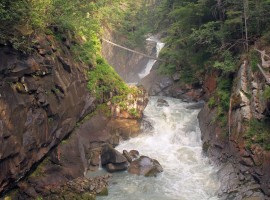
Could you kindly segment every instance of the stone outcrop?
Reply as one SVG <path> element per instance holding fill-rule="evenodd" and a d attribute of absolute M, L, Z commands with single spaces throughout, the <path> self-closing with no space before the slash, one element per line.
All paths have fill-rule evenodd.
<path fill-rule="evenodd" d="M 248 129 L 249 119 L 261 119 L 264 115 L 267 106 L 262 97 L 262 93 L 265 83 L 259 72 L 252 73 L 250 67 L 246 62 L 240 68 L 235 80 L 231 96 L 231 110 L 229 114 L 229 121 L 227 129 L 229 133 L 226 135 L 217 120 L 215 120 L 217 113 L 216 109 L 210 109 L 207 103 L 199 114 L 199 121 L 202 134 L 203 148 L 206 153 L 211 159 L 215 163 L 221 166 L 218 176 L 221 181 L 220 196 L 224 199 L 259 199 L 257 200 L 270 199 L 270 175 L 269 171 L 270 165 L 270 153 L 255 143 L 249 147 L 246 142 L 245 135 Z"/>
<path fill-rule="evenodd" d="M 177 72 L 171 76 L 167 75 L 162 75 L 158 73 L 157 69 L 157 65 L 154 65 L 154 66 L 149 75 L 144 78 L 140 81 L 140 83 L 146 90 L 151 96 L 165 96 L 177 98 L 187 102 L 194 101 L 198 101 L 202 98 L 204 94 L 204 90 L 202 88 L 200 84 L 188 85 L 190 84 L 184 84 L 181 82 L 179 72 Z"/>
<path fill-rule="evenodd" d="M 128 172 L 132 174 L 141 175 L 148 177 L 157 176 L 157 174 L 158 174 L 164 171 L 162 167 L 158 161 L 154 159 L 152 159 L 146 156 L 140 156 L 139 158 L 131 162 L 129 168 L 128 167 Z"/>
<path fill-rule="evenodd" d="M 137 92 L 130 93 L 127 95 L 127 99 L 124 101 L 119 102 L 121 103 L 114 103 L 108 102 L 108 105 L 110 105 L 111 114 L 114 118 L 131 119 L 141 119 L 145 108 L 146 107 L 149 100 L 148 95 L 144 88 L 135 86 L 130 86 L 130 89 L 135 91 Z"/>
<path fill-rule="evenodd" d="M 107 171 L 113 173 L 111 172 L 123 171 L 127 169 L 128 167 L 128 161 L 124 155 L 123 155 L 112 147 L 113 146 L 108 145 L 104 147 L 103 148 L 101 154 L 101 164 L 104 166 L 106 166 Z"/>
<path fill-rule="evenodd" d="M 60 44 L 50 36 L 41 36 L 36 38 L 35 51 L 30 55 L 25 55 L 13 49 L 9 46 L 0 46 L 0 153 L 0 193 L 7 189 L 24 177 L 34 164 L 38 162 L 55 146 L 73 130 L 77 122 L 93 110 L 95 106 L 94 102 L 95 98 L 91 96 L 87 90 L 87 78 L 84 72 L 90 66 L 86 66 L 79 62 L 74 62 L 70 53 L 69 46 L 72 39 L 64 36 L 65 40 Z"/>

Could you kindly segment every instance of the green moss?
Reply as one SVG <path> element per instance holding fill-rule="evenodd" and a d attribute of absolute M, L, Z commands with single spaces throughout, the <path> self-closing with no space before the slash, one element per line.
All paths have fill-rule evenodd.
<path fill-rule="evenodd" d="M 43 173 L 43 167 L 50 162 L 48 158 L 47 158 L 43 160 L 42 163 L 39 164 L 35 170 L 30 176 L 31 177 L 38 177 L 43 176 L 44 171 Z"/>
<path fill-rule="evenodd" d="M 96 195 L 99 196 L 108 196 L 108 189 L 109 188 L 105 187 Z"/>
<path fill-rule="evenodd" d="M 88 72 L 89 81 L 88 84 L 88 88 L 90 92 L 96 96 L 96 98 L 102 102 L 106 102 L 113 94 L 115 102 L 119 101 L 119 102 L 125 99 L 130 90 L 129 88 L 115 71 L 112 67 L 107 64 L 102 58 L 98 58 L 97 61 L 97 66 L 93 69 Z"/>
<path fill-rule="evenodd" d="M 106 104 L 99 104 L 97 108 L 97 112 L 103 113 L 106 117 L 110 117 L 111 116 L 111 112 L 110 107 Z"/>
<path fill-rule="evenodd" d="M 266 86 L 264 89 L 263 94 L 263 98 L 266 100 L 270 100 L 270 86 Z"/>
<path fill-rule="evenodd" d="M 139 117 L 139 115 L 137 109 L 133 108 L 132 108 L 128 110 L 129 114 L 133 116 L 134 117 Z"/>
<path fill-rule="evenodd" d="M 95 200 L 96 199 L 94 194 L 89 193 L 86 193 L 82 194 L 82 195 L 81 199 L 84 200 Z"/>

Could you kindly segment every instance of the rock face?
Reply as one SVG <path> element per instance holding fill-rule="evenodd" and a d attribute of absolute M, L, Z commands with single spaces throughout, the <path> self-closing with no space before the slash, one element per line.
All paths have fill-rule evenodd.
<path fill-rule="evenodd" d="M 40 160 L 55 146 L 74 129 L 76 123 L 95 108 L 94 99 L 87 90 L 87 78 L 84 72 L 89 67 L 79 63 L 72 62 L 68 45 L 57 43 L 50 35 L 36 38 L 37 43 L 36 48 L 32 55 L 24 55 L 8 46 L 0 46 L 0 144 L 0 193 L 22 178 L 28 172 L 32 166 Z M 65 41 L 69 41 L 68 37 Z"/>
<path fill-rule="evenodd" d="M 177 72 L 171 76 L 167 75 L 162 75 L 157 72 L 157 66 L 155 65 L 151 71 L 149 75 L 142 79 L 140 82 L 149 94 L 149 95 L 156 96 L 165 96 L 177 98 L 182 99 L 182 100 L 187 102 L 200 100 L 203 96 L 204 92 L 200 85 L 192 85 L 184 84 L 181 82 L 179 72 Z"/>
<path fill-rule="evenodd" d="M 146 107 L 149 100 L 148 98 L 148 94 L 143 87 L 138 87 L 130 86 L 131 89 L 138 90 L 135 94 L 130 93 L 130 94 L 127 95 L 127 100 L 123 102 L 113 104 L 109 102 L 108 104 L 110 104 L 110 108 L 112 115 L 114 118 L 129 119 L 141 119 L 145 108 Z"/>
<path fill-rule="evenodd" d="M 132 174 L 141 175 L 148 177 L 156 176 L 159 173 L 163 172 L 163 168 L 162 167 L 157 160 L 149 158 L 150 157 L 144 156 L 139 156 L 141 157 L 131 162 L 129 168 L 128 167 L 128 172 Z"/>
<path fill-rule="evenodd" d="M 249 66 L 245 63 L 241 67 L 235 80 L 231 97 L 231 112 L 228 127 L 230 131 L 229 136 L 225 136 L 223 130 L 215 119 L 217 111 L 216 109 L 210 109 L 206 104 L 199 114 L 199 121 L 202 134 L 203 148 L 209 157 L 217 164 L 222 166 L 219 175 L 221 182 L 220 194 L 223 199 L 269 199 L 270 193 L 270 155 L 269 151 L 265 151 L 258 145 L 252 145 L 248 149 L 245 139 L 245 134 L 248 128 L 248 122 L 251 118 L 260 119 L 263 115 L 267 106 L 261 98 L 262 90 L 264 84 L 263 79 L 258 72 L 252 74 Z M 251 93 L 253 94 L 251 98 L 247 95 Z"/>

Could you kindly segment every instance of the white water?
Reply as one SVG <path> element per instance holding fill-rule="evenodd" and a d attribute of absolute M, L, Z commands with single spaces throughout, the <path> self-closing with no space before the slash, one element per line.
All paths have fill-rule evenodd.
<path fill-rule="evenodd" d="M 154 129 L 151 131 L 145 131 L 138 137 L 122 142 L 117 148 L 119 151 L 136 149 L 142 154 L 158 160 L 163 167 L 164 172 L 155 177 L 148 178 L 141 176 L 131 175 L 126 172 L 117 173 L 113 174 L 113 178 L 109 187 L 109 196 L 98 198 L 105 200 L 213 200 L 218 199 L 216 194 L 219 187 L 219 183 L 216 177 L 216 173 L 217 169 L 209 164 L 208 159 L 202 156 L 202 151 L 197 116 L 199 110 L 189 110 L 185 108 L 189 103 L 184 103 L 179 100 L 170 98 L 164 98 L 169 102 L 170 107 L 156 107 L 157 97 L 152 97 L 144 113 L 144 119 L 152 123 Z"/>
<path fill-rule="evenodd" d="M 138 74 L 139 78 L 142 79 L 147 76 L 150 72 L 152 68 L 156 62 L 156 60 L 152 59 L 150 59 L 147 64 L 145 68 Z M 156 57 L 158 57 L 160 52 L 165 45 L 166 44 L 159 41 L 159 40 L 154 37 L 151 37 L 146 40 L 151 41 L 157 42 L 156 43 Z"/>

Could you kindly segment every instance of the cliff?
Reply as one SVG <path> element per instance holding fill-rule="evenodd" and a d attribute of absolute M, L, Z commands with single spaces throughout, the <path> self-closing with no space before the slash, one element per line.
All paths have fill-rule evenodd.
<path fill-rule="evenodd" d="M 112 92 L 106 95 L 106 102 L 96 99 L 87 88 L 89 80 L 88 71 L 96 69 L 92 66 L 88 66 L 79 61 L 75 61 L 70 47 L 78 42 L 72 37 L 61 34 L 61 40 L 57 40 L 51 35 L 41 35 L 35 39 L 32 54 L 24 54 L 7 45 L 0 47 L 0 124 L 0 139 L 1 143 L 0 152 L 0 196 L 13 187 L 18 186 L 20 191 L 13 198 L 25 199 L 36 198 L 40 195 L 45 197 L 52 194 L 51 189 L 57 186 L 65 185 L 69 181 L 74 180 L 76 186 L 76 178 L 85 176 L 87 172 L 96 170 L 99 165 L 99 156 L 103 147 L 109 144 L 114 146 L 119 143 L 120 138 L 127 139 L 140 133 L 140 124 L 138 119 L 142 117 L 142 112 L 147 104 L 148 98 L 144 90 L 134 87 L 129 89 L 130 93 Z M 87 182 L 87 184 L 96 184 L 94 190 L 88 191 L 94 194 L 106 185 L 106 178 L 101 180 Z M 58 195 L 64 193 L 68 196 L 68 191 L 60 189 Z M 119 103 L 118 97 L 122 99 Z M 78 180 L 83 182 L 87 180 Z"/>
<path fill-rule="evenodd" d="M 36 43 L 34 51 L 31 55 L 25 55 L 9 46 L 0 45 L 0 139 L 1 143 L 0 152 L 0 191 L 2 192 L 14 185 L 30 171 L 33 165 L 40 161 L 44 156 L 74 129 L 75 124 L 95 108 L 95 98 L 91 96 L 87 90 L 87 77 L 85 72 L 89 67 L 79 62 L 75 62 L 71 59 L 70 46 L 72 41 L 68 38 L 64 36 L 63 41 L 59 42 L 52 37 L 47 35 L 43 35 L 36 38 Z"/>
<path fill-rule="evenodd" d="M 239 69 L 234 79 L 231 95 L 230 110 L 228 116 L 228 124 L 224 127 L 217 118 L 218 114 L 217 108 L 206 104 L 198 116 L 202 133 L 203 148 L 207 155 L 217 164 L 222 167 L 218 174 L 222 184 L 220 191 L 220 195 L 225 199 L 247 199 L 251 198 L 260 199 L 269 199 L 270 192 L 269 188 L 270 178 L 269 167 L 270 169 L 270 155 L 269 151 L 265 149 L 263 145 L 255 141 L 254 138 L 250 139 L 249 136 L 251 129 L 253 129 L 252 121 L 259 121 L 267 117 L 267 102 L 263 97 L 263 92 L 266 85 L 265 79 L 259 71 L 252 71 L 250 65 L 245 61 Z M 262 130 L 258 128 L 255 132 L 259 136 Z"/>

